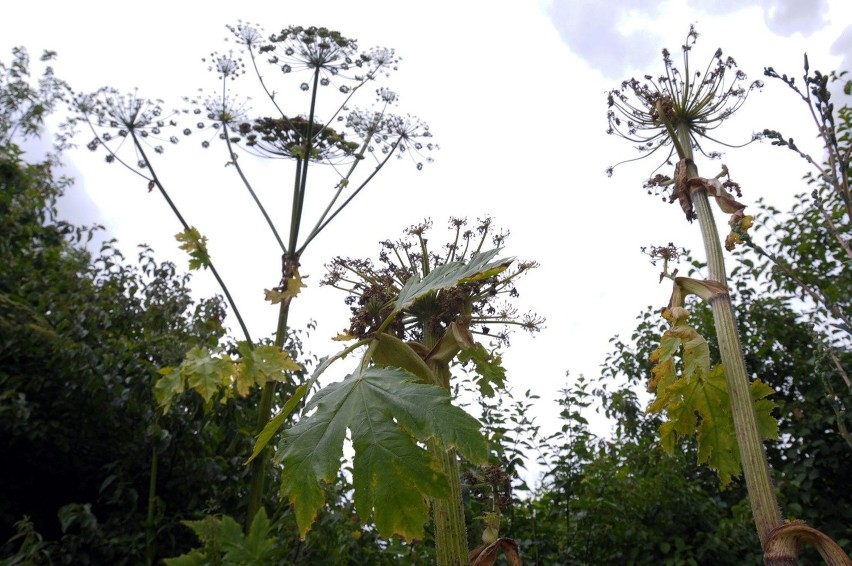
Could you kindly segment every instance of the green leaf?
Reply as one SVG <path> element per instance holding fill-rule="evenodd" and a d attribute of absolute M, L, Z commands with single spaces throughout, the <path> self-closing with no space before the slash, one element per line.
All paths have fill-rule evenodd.
<path fill-rule="evenodd" d="M 187 251 L 190 256 L 189 266 L 192 271 L 202 267 L 207 268 L 210 264 L 210 257 L 207 248 L 207 240 L 206 236 L 202 236 L 198 230 L 193 226 L 175 235 L 176 241 L 181 242 L 180 249 Z"/>
<path fill-rule="evenodd" d="M 206 403 L 224 386 L 228 384 L 233 367 L 232 363 L 229 358 L 214 357 L 210 351 L 204 348 L 194 347 L 187 354 L 185 359 L 181 365 L 181 371 L 186 376 L 188 386 L 200 394 Z"/>
<path fill-rule="evenodd" d="M 750 383 L 750 392 L 752 400 L 755 402 L 755 410 L 758 426 L 759 433 L 763 439 L 777 440 L 779 437 L 779 424 L 777 419 L 772 414 L 777 407 L 775 403 L 765 398 L 775 392 L 773 388 L 759 379 L 756 379 Z"/>
<path fill-rule="evenodd" d="M 505 262 L 501 261 L 489 263 L 500 250 L 495 249 L 477 254 L 466 263 L 459 261 L 446 263 L 436 268 L 425 277 L 421 279 L 418 275 L 414 275 L 407 280 L 394 305 L 394 311 L 397 312 L 411 305 L 419 298 L 432 292 L 442 289 L 450 288 L 455 286 L 465 279 L 470 280 L 480 274 L 501 266 Z"/>
<path fill-rule="evenodd" d="M 361 517 L 368 517 L 373 513 L 376 526 L 382 535 L 399 534 L 406 536 L 417 536 L 429 518 L 429 507 L 425 497 L 446 498 L 449 494 L 449 485 L 446 477 L 430 453 L 411 441 L 411 437 L 385 414 L 367 411 L 356 414 L 351 426 L 355 453 L 353 473 L 354 498 L 357 511 Z"/>
<path fill-rule="evenodd" d="M 398 368 L 369 367 L 325 388 L 316 394 L 307 405 L 305 413 L 314 412 L 283 433 L 277 457 L 284 465 L 282 476 L 282 493 L 292 502 L 301 536 L 305 536 L 324 501 L 321 482 L 333 482 L 339 470 L 343 451 L 342 447 L 347 428 L 351 431 L 356 461 L 353 477 L 356 505 L 365 519 L 373 509 L 381 536 L 398 534 L 407 538 L 423 537 L 423 519 L 429 513 L 426 498 L 445 491 L 448 485 L 432 455 L 419 444 L 433 437 L 475 463 L 486 463 L 488 452 L 478 421 L 451 403 L 449 392 L 437 386 L 420 383 L 417 376 Z"/>
<path fill-rule="evenodd" d="M 153 390 L 154 396 L 157 402 L 163 409 L 164 414 L 168 412 L 174 398 L 185 390 L 185 379 L 179 367 L 166 367 L 157 371 L 162 377 L 155 382 Z"/>
<path fill-rule="evenodd" d="M 263 385 L 269 381 L 285 381 L 287 377 L 287 372 L 299 371 L 303 368 L 290 357 L 289 353 L 274 345 L 260 345 L 253 348 L 247 343 L 243 342 L 239 347 L 239 351 L 242 356 L 237 374 L 237 383 L 244 386 Z M 240 393 L 245 396 L 247 391 Z"/>
<path fill-rule="evenodd" d="M 502 365 L 502 360 L 500 355 L 493 355 L 480 343 L 476 343 L 474 347 L 463 350 L 458 356 L 458 360 L 462 363 L 473 362 L 475 372 L 480 376 L 476 381 L 482 395 L 490 398 L 495 395 L 495 387 L 498 389 L 505 389 L 506 370 Z"/>

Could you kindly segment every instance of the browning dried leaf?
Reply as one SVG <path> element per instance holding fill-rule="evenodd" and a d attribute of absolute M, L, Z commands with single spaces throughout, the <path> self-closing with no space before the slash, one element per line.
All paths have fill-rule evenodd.
<path fill-rule="evenodd" d="M 670 198 L 670 202 L 678 201 L 689 222 L 697 218 L 691 199 L 688 189 L 687 174 L 689 159 L 683 159 L 675 166 L 674 187 L 673 192 Z"/>

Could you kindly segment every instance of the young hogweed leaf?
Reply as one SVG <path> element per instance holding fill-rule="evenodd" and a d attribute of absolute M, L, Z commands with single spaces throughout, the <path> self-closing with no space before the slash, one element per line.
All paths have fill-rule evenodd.
<path fill-rule="evenodd" d="M 232 368 L 230 359 L 226 357 L 214 357 L 211 351 L 205 348 L 193 347 L 187 354 L 181 365 L 181 371 L 187 379 L 187 385 L 199 393 L 205 402 L 209 402 L 212 397 L 227 383 L 230 377 Z"/>
<path fill-rule="evenodd" d="M 495 395 L 495 387 L 498 389 L 505 389 L 506 370 L 502 365 L 502 360 L 500 355 L 496 354 L 492 355 L 481 343 L 477 343 L 471 348 L 465 349 L 460 352 L 457 359 L 460 363 L 473 362 L 475 371 L 479 376 L 476 382 L 482 395 L 490 398 Z"/>
<path fill-rule="evenodd" d="M 350 430 L 355 452 L 353 479 L 356 506 L 360 515 L 366 518 L 372 513 L 381 536 L 397 534 L 410 539 L 423 536 L 423 526 L 428 518 L 427 498 L 448 496 L 448 484 L 433 456 L 418 444 L 434 437 L 472 462 L 483 463 L 487 460 L 487 445 L 481 434 L 478 421 L 451 403 L 449 392 L 440 387 L 421 383 L 419 377 L 399 368 L 368 367 L 348 376 L 343 381 L 328 386 L 316 394 L 306 407 L 305 412 L 315 411 L 284 432 L 276 458 L 284 466 L 282 474 L 282 494 L 292 501 L 301 536 L 305 536 L 324 502 L 321 482 L 333 482 L 339 470 L 346 429 Z"/>
<path fill-rule="evenodd" d="M 656 396 L 647 411 L 651 413 L 665 413 L 666 420 L 660 427 L 660 441 L 667 452 L 672 453 L 679 438 L 695 434 L 698 447 L 698 463 L 708 465 L 717 471 L 723 487 L 740 474 L 741 465 L 728 390 L 723 366 L 719 363 L 711 368 L 708 343 L 700 334 L 686 323 L 686 310 L 680 309 L 676 319 L 668 309 L 662 315 L 673 324 L 663 335 L 660 347 L 651 354 L 651 361 L 655 364 L 648 390 L 655 391 Z M 774 391 L 758 379 L 751 383 L 751 393 L 763 438 L 768 439 L 778 438 L 777 421 L 770 415 L 776 405 L 765 398 Z M 678 376 L 674 356 L 681 351 L 682 373 Z"/>
<path fill-rule="evenodd" d="M 158 372 L 162 377 L 154 383 L 153 393 L 157 402 L 163 409 L 164 415 L 169 411 L 173 399 L 185 391 L 185 380 L 181 372 L 179 367 L 167 367 L 159 370 Z"/>
<path fill-rule="evenodd" d="M 241 357 L 233 360 L 229 355 L 196 346 L 188 352 L 180 366 L 163 368 L 158 373 L 162 376 L 154 385 L 154 396 L 167 413 L 175 397 L 189 388 L 195 390 L 208 403 L 220 392 L 224 393 L 223 400 L 237 395 L 245 398 L 253 387 L 261 386 L 270 381 L 283 381 L 287 377 L 286 373 L 300 370 L 301 366 L 289 357 L 288 353 L 273 345 L 260 345 L 253 348 L 246 343 L 241 343 L 238 347 Z"/>
<path fill-rule="evenodd" d="M 437 290 L 451 288 L 463 281 L 475 281 L 481 275 L 502 267 L 497 273 L 508 267 L 509 261 L 503 260 L 489 263 L 498 254 L 499 248 L 485 252 L 481 252 L 472 257 L 467 263 L 459 261 L 449 262 L 437 267 L 426 276 L 421 279 L 418 275 L 414 275 L 408 279 L 399 294 L 394 306 L 394 311 L 397 312 L 411 305 L 421 297 Z"/>
<path fill-rule="evenodd" d="M 294 269 L 292 274 L 281 287 L 277 287 L 273 289 L 264 289 L 265 300 L 270 301 L 273 305 L 290 300 L 299 294 L 302 288 L 308 287 L 303 281 L 297 270 Z"/>
<path fill-rule="evenodd" d="M 204 550 L 197 549 L 176 558 L 164 559 L 167 566 L 199 566 L 215 563 L 251 565 L 261 566 L 272 562 L 275 540 L 269 536 L 271 525 L 265 511 L 261 509 L 256 515 L 250 527 L 248 535 L 244 534 L 241 525 L 230 516 L 224 515 L 221 519 L 211 516 L 198 521 L 183 521 L 183 524 L 192 529 L 204 545 Z"/>
<path fill-rule="evenodd" d="M 222 548 L 225 552 L 225 563 L 246 565 L 261 566 L 269 564 L 274 561 L 275 539 L 270 536 L 271 525 L 265 511 L 261 509 L 255 516 L 250 526 L 248 534 L 244 535 L 241 526 L 228 516 L 223 516 L 223 522 L 228 519 L 231 528 L 229 532 L 223 528 L 224 534 L 231 534 L 227 538 L 223 537 L 221 544 Z"/>
<path fill-rule="evenodd" d="M 210 267 L 210 259 L 207 247 L 207 240 L 206 236 L 202 236 L 195 227 L 191 227 L 175 235 L 176 241 L 181 242 L 180 249 L 187 251 L 190 256 L 189 266 L 191 270 Z"/>
<path fill-rule="evenodd" d="M 299 371 L 302 367 L 290 357 L 289 353 L 272 344 L 262 345 L 251 348 L 248 343 L 242 342 L 239 347 L 239 351 L 242 357 L 236 375 L 236 384 L 238 392 L 241 396 L 246 396 L 253 385 L 263 385 L 269 381 L 284 381 L 287 377 L 287 372 Z"/>

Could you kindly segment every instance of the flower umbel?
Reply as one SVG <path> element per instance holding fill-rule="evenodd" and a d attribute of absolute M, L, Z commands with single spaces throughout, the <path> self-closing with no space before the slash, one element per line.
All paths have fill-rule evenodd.
<path fill-rule="evenodd" d="M 163 116 L 162 101 L 141 98 L 136 91 L 126 95 L 112 88 L 103 88 L 92 94 L 75 96 L 75 105 L 84 120 L 89 126 L 95 137 L 86 145 L 90 150 L 94 151 L 103 146 L 108 152 L 106 162 L 123 161 L 118 155 L 129 135 L 151 146 L 155 153 L 164 153 L 163 141 L 176 145 L 180 140 L 175 134 L 165 138 L 164 130 L 178 125 L 175 119 L 177 112 L 170 112 L 167 117 Z M 134 147 L 137 166 L 143 169 L 147 167 L 146 161 L 138 154 L 138 150 Z"/>
<path fill-rule="evenodd" d="M 490 218 L 480 219 L 477 230 L 464 230 L 466 219 L 450 219 L 450 229 L 454 232 L 453 240 L 445 245 L 442 254 L 428 250 L 426 235 L 433 225 L 429 219 L 407 229 L 403 239 L 383 242 L 378 264 L 368 260 L 336 258 L 327 266 L 329 271 L 321 283 L 349 292 L 346 302 L 352 311 L 348 335 L 358 338 L 365 337 L 376 330 L 392 309 L 393 301 L 412 274 L 424 277 L 440 266 L 455 261 L 465 261 L 477 254 L 489 239 L 496 244 L 503 243 L 507 234 L 494 232 Z M 506 345 L 509 340 L 508 326 L 518 326 L 530 332 L 536 332 L 543 327 L 544 319 L 532 312 L 522 315 L 503 298 L 518 298 L 515 281 L 529 270 L 538 266 L 535 262 L 513 262 L 512 266 L 492 276 L 439 291 L 418 301 L 402 312 L 388 329 L 404 340 L 423 341 L 423 332 L 435 336 L 442 335 L 448 325 L 461 317 L 469 317 L 471 332 L 494 338 L 499 343 Z M 504 326 L 498 333 L 493 331 L 493 326 Z"/>
<path fill-rule="evenodd" d="M 668 49 L 663 50 L 665 74 L 655 79 L 650 74 L 644 77 L 645 83 L 633 78 L 622 82 L 620 88 L 611 90 L 608 96 L 608 133 L 618 135 L 637 144 L 636 148 L 644 154 L 639 159 L 668 146 L 667 162 L 675 152 L 680 160 L 691 156 L 691 150 L 696 149 L 708 157 L 720 157 L 719 152 L 706 152 L 699 141 L 701 137 L 728 147 L 734 147 L 711 136 L 709 132 L 717 128 L 743 104 L 751 91 L 764 85 L 760 80 L 746 85 L 746 74 L 738 69 L 735 60 L 730 57 L 724 57 L 721 48 L 717 50 L 704 72 L 690 70 L 689 54 L 699 35 L 692 26 L 683 47 L 683 72 L 675 67 Z M 689 132 L 683 139 L 677 135 L 678 131 Z"/>
<path fill-rule="evenodd" d="M 352 155 L 359 147 L 358 143 L 345 140 L 344 134 L 316 122 L 312 124 L 306 119 L 301 117 L 289 118 L 267 118 L 259 118 L 252 123 L 245 122 L 238 125 L 238 131 L 241 139 L 245 140 L 245 146 L 256 150 L 260 153 L 268 156 L 279 157 L 330 161 Z M 305 156 L 308 136 L 310 136 L 310 156 Z"/>
<path fill-rule="evenodd" d="M 367 52 L 359 52 L 356 40 L 347 38 L 338 32 L 322 27 L 314 27 L 290 26 L 279 33 L 270 35 L 269 42 L 258 48 L 258 53 L 269 54 L 268 62 L 279 67 L 281 71 L 286 74 L 307 69 L 316 75 L 321 86 L 335 85 L 341 92 L 348 93 L 353 88 L 337 79 L 354 81 L 360 85 L 382 73 L 386 74 L 395 69 L 398 59 L 391 48 L 375 48 Z M 243 26 L 232 29 L 239 42 L 253 48 L 256 42 L 252 33 L 253 28 Z M 307 92 L 312 86 L 306 82 L 300 87 Z"/>

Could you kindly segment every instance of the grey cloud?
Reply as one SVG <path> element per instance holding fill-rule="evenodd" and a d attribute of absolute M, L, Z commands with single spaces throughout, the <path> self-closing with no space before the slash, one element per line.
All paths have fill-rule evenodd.
<path fill-rule="evenodd" d="M 626 35 L 617 30 L 620 14 L 637 11 L 650 18 L 658 14 L 664 4 L 656 0 L 611 0 L 607 2 L 596 0 L 553 0 L 549 8 L 550 17 L 565 43 L 579 56 L 608 76 L 621 78 L 633 68 L 645 68 L 658 58 L 661 36 L 645 32 L 636 32 Z M 828 0 L 752 0 L 751 5 L 757 5 L 762 8 L 767 27 L 774 33 L 785 36 L 797 33 L 807 36 L 827 26 Z M 702 12 L 706 14 L 726 14 L 748 7 L 749 3 L 738 0 L 719 0 L 713 3 L 702 3 L 695 7 L 697 17 Z M 848 42 L 838 47 L 849 52 Z"/>
<path fill-rule="evenodd" d="M 832 55 L 842 56 L 842 60 L 840 66 L 837 70 L 844 71 L 848 71 L 852 74 L 852 60 L 849 59 L 852 57 L 852 25 L 848 25 L 837 40 L 832 45 L 830 51 Z"/>
<path fill-rule="evenodd" d="M 607 2 L 580 0 L 554 0 L 550 7 L 550 16 L 564 42 L 578 55 L 606 75 L 620 78 L 632 68 L 642 68 L 655 59 L 659 53 L 660 37 L 647 33 L 640 32 L 624 35 L 616 29 L 618 14 L 639 7 L 648 12 L 656 11 L 657 1 L 642 2 L 643 6 L 632 0 L 614 0 Z"/>
<path fill-rule="evenodd" d="M 788 36 L 798 32 L 806 36 L 821 29 L 828 24 L 826 16 L 828 9 L 828 0 L 813 0 L 805 3 L 800 0 L 761 1 L 764 10 L 765 21 L 770 30 L 779 35 Z"/>

